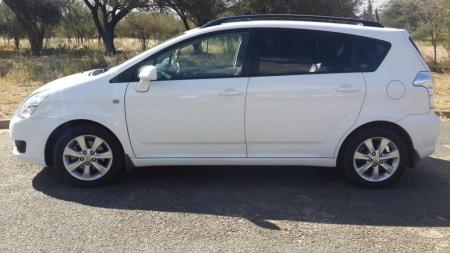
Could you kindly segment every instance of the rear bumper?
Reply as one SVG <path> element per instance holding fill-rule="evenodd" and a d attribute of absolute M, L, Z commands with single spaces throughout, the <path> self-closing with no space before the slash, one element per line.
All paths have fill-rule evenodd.
<path fill-rule="evenodd" d="M 417 158 L 420 159 L 427 157 L 434 153 L 438 145 L 441 124 L 440 119 L 433 111 L 427 114 L 412 115 L 405 117 L 397 123 L 404 128 L 408 133 L 411 138 L 414 147 L 410 147 L 417 151 Z"/>
<path fill-rule="evenodd" d="M 13 151 L 14 155 L 28 162 L 46 167 L 45 158 L 45 146 L 49 136 L 56 127 L 60 124 L 60 120 L 45 118 L 30 118 L 26 119 L 15 116 L 10 120 L 9 131 L 10 137 L 15 143 L 17 141 L 26 143 L 26 149 L 21 151 L 21 147 L 17 147 L 17 143 L 15 146 Z"/>

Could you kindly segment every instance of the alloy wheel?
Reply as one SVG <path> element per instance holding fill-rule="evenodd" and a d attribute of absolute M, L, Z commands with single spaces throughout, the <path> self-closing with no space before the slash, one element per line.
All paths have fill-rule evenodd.
<path fill-rule="evenodd" d="M 397 170 L 400 163 L 400 153 L 395 143 L 387 138 L 381 137 L 373 137 L 366 140 L 359 145 L 356 150 L 353 157 L 353 165 L 355 170 L 360 177 L 367 181 L 374 182 L 379 182 L 389 179 Z"/>
<path fill-rule="evenodd" d="M 100 137 L 91 135 L 81 135 L 68 142 L 63 151 L 63 162 L 66 170 L 75 178 L 85 181 L 94 181 L 106 175 L 111 168 L 113 161 L 113 153 L 108 143 Z"/>

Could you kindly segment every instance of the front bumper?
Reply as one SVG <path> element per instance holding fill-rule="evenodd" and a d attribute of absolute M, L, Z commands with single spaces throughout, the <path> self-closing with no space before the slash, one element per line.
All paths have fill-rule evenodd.
<path fill-rule="evenodd" d="M 51 134 L 61 123 L 61 121 L 57 119 L 43 118 L 27 118 L 27 119 L 14 116 L 10 121 L 9 130 L 10 138 L 14 141 L 22 141 L 26 143 L 26 147 L 25 152 L 19 152 L 18 148 L 15 145 L 13 152 L 16 156 L 28 162 L 43 166 L 47 166 L 45 162 L 45 146 L 48 139 Z"/>
<path fill-rule="evenodd" d="M 398 122 L 408 133 L 410 136 L 417 154 L 420 159 L 427 157 L 434 153 L 438 145 L 441 126 L 440 118 L 432 111 L 430 113 L 426 114 L 411 115 L 406 117 Z"/>

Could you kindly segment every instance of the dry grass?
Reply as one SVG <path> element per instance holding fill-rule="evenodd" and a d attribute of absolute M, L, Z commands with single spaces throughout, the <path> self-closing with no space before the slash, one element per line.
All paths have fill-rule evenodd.
<path fill-rule="evenodd" d="M 428 63 L 432 63 L 434 58 L 434 48 L 428 43 L 418 42 L 417 45 L 423 56 Z M 442 46 L 438 46 L 437 49 L 437 58 L 438 64 L 444 65 L 448 65 L 450 61 L 450 56 L 448 51 Z"/>
<path fill-rule="evenodd" d="M 441 111 L 445 111 L 450 112 L 450 74 L 442 74 L 434 73 L 433 75 L 435 86 L 435 102 L 436 110 Z"/>
<path fill-rule="evenodd" d="M 141 52 L 139 42 L 133 39 L 117 39 L 116 46 L 119 53 L 116 57 L 105 57 L 103 54 L 103 46 L 95 40 L 84 43 L 79 45 L 73 41 L 69 43 L 65 39 L 53 38 L 47 45 L 46 56 L 36 57 L 29 56 L 29 45 L 27 40 L 21 40 L 21 50 L 16 51 L 13 46 L 0 38 L 0 119 L 6 118 L 10 118 L 15 111 L 19 103 L 25 99 L 31 92 L 46 83 L 55 79 L 75 73 L 92 69 L 113 66 Z"/>
<path fill-rule="evenodd" d="M 111 66 L 123 61 L 135 55 L 140 52 L 140 45 L 138 41 L 133 39 L 118 39 L 116 45 L 119 52 L 118 56 L 111 58 L 103 57 L 103 47 L 96 40 L 88 42 L 83 45 L 79 45 L 73 42 L 69 43 L 63 39 L 54 38 L 48 44 L 47 56 L 37 57 L 30 57 L 28 50 L 29 46 L 26 40 L 21 41 L 22 49 L 18 52 L 13 49 L 12 44 L 8 45 L 3 39 L 0 39 L 0 119 L 11 117 L 20 102 L 24 100 L 31 92 L 43 84 L 55 79 L 78 72 L 101 67 Z M 436 109 L 442 111 L 450 111 L 450 73 L 446 74 L 440 74 L 434 73 L 435 85 L 435 99 Z M 432 48 L 423 43 L 419 43 L 419 47 L 424 55 L 427 59 L 432 59 Z M 437 53 L 440 55 L 439 60 L 442 64 L 446 64 L 450 59 L 445 49 L 440 47 Z"/>

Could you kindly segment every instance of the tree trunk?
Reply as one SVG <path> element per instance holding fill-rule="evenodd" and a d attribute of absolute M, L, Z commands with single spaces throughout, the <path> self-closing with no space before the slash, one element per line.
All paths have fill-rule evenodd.
<path fill-rule="evenodd" d="M 184 26 L 186 30 L 190 30 L 190 28 L 187 15 L 181 10 L 172 5 L 171 7 L 178 15 L 182 21 Z"/>
<path fill-rule="evenodd" d="M 13 38 L 14 40 L 15 49 L 18 50 L 20 49 L 20 38 L 16 36 Z"/>
<path fill-rule="evenodd" d="M 433 46 L 434 54 L 434 63 L 436 66 L 437 62 L 437 48 L 436 27 L 433 25 L 431 25 L 431 41 Z"/>
<path fill-rule="evenodd" d="M 190 30 L 190 27 L 188 21 L 186 17 L 182 18 L 181 18 L 183 23 L 186 30 Z"/>
<path fill-rule="evenodd" d="M 109 24 L 107 24 L 105 28 L 104 26 L 104 33 L 102 36 L 103 41 L 105 48 L 105 55 L 108 56 L 113 56 L 116 54 L 116 50 L 114 42 L 114 31 L 115 27 L 113 25 Z"/>
<path fill-rule="evenodd" d="M 195 52 L 195 54 L 201 55 L 203 52 L 201 42 L 196 42 L 192 44 L 194 52 Z"/>
<path fill-rule="evenodd" d="M 141 47 L 142 51 L 145 51 L 147 48 L 147 39 L 146 38 L 142 38 L 140 39 L 141 43 Z"/>
<path fill-rule="evenodd" d="M 36 31 L 29 31 L 28 34 L 28 38 L 30 43 L 32 55 L 36 56 L 40 56 L 42 51 L 43 45 L 44 36 L 40 34 Z"/>

